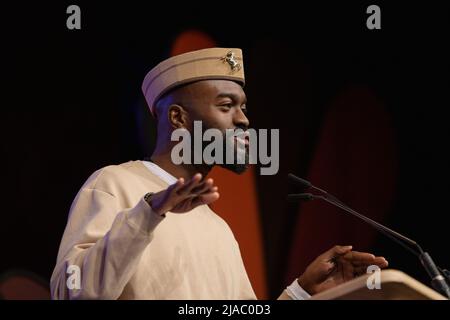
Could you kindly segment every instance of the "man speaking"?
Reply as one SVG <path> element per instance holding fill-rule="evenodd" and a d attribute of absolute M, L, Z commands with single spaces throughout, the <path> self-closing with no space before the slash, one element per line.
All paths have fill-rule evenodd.
<path fill-rule="evenodd" d="M 207 175 L 215 164 L 188 162 L 174 164 L 172 150 L 178 142 L 171 140 L 172 133 L 178 129 L 193 133 L 194 122 L 200 121 L 205 129 L 216 129 L 222 132 L 239 129 L 245 133 L 250 124 L 246 116 L 246 96 L 243 90 L 245 72 L 241 49 L 211 48 L 178 55 L 162 62 L 150 71 L 145 78 L 142 88 L 151 112 L 157 123 L 157 143 L 150 161 L 133 161 L 100 169 L 91 175 L 78 193 L 71 207 L 67 224 L 58 253 L 57 261 L 51 280 L 52 298 L 57 299 L 256 299 L 242 260 L 238 244 L 226 222 L 213 212 L 208 205 L 219 198 L 219 188 Z M 369 265 L 387 266 L 386 259 L 371 254 L 353 251 L 351 246 L 336 246 L 318 257 L 280 295 L 280 299 L 306 299 L 311 295 L 335 286 L 363 273 Z M 238 173 L 244 172 L 248 165 L 249 138 L 245 134 L 235 137 L 232 151 L 236 156 L 233 162 L 224 161 L 219 165 Z M 69 285 L 71 274 L 67 270 L 79 270 L 77 285 Z M 225 146 L 230 140 L 224 135 Z M 239 154 L 247 161 L 239 161 Z"/>

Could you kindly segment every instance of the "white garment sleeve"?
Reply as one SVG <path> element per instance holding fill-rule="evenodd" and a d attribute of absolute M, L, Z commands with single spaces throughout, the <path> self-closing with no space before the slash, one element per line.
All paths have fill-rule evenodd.
<path fill-rule="evenodd" d="M 279 300 L 306 300 L 308 299 L 312 296 L 306 292 L 299 284 L 297 280 L 298 279 L 295 279 L 292 284 L 287 287 L 283 292 L 278 299 Z"/>
<path fill-rule="evenodd" d="M 310 298 L 312 296 L 306 292 L 299 284 L 296 278 L 291 285 L 286 288 L 286 291 L 289 296 L 294 300 L 305 300 Z"/>
<path fill-rule="evenodd" d="M 119 298 L 125 286 L 133 275 L 144 250 L 152 240 L 153 230 L 165 218 L 157 215 L 143 198 L 132 208 L 121 209 L 114 196 L 100 190 L 84 188 L 79 193 L 72 206 L 68 223 L 61 244 L 57 263 L 51 279 L 51 290 L 53 299 L 115 299 Z M 80 271 L 80 286 L 71 288 L 66 284 L 70 275 L 66 272 L 71 265 L 77 267 Z"/>

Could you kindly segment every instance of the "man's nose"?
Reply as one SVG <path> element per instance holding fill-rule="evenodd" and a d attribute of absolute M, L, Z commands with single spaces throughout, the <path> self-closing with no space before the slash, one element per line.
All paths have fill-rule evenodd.
<path fill-rule="evenodd" d="M 241 109 L 242 108 L 237 108 L 237 111 L 235 112 L 233 121 L 235 126 L 238 127 L 245 127 L 246 130 L 249 126 L 249 121 L 245 114 Z"/>

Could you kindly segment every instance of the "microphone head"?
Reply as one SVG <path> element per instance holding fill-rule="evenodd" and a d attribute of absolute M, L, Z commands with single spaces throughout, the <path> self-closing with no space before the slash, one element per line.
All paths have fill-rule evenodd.
<path fill-rule="evenodd" d="M 290 201 L 295 201 L 304 200 L 308 201 L 313 200 L 315 199 L 313 194 L 309 193 L 303 193 L 299 194 L 289 194 L 287 198 L 289 202 Z"/>
<path fill-rule="evenodd" d="M 289 179 L 294 182 L 300 185 L 307 187 L 311 187 L 313 185 L 308 181 L 306 180 L 298 177 L 290 173 L 289 172 L 288 177 Z"/>

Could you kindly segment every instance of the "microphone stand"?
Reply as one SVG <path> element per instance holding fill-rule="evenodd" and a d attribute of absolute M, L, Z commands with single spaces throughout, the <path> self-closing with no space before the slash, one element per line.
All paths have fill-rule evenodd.
<path fill-rule="evenodd" d="M 429 253 L 425 252 L 417 242 L 371 219 L 357 212 L 349 207 L 332 195 L 321 189 L 312 185 L 309 181 L 300 178 L 290 173 L 288 177 L 293 181 L 303 186 L 319 191 L 323 195 L 318 195 L 310 193 L 290 194 L 288 196 L 288 200 L 292 201 L 303 200 L 312 200 L 319 199 L 327 202 L 362 220 L 404 248 L 418 257 L 426 271 L 430 277 L 433 288 L 448 298 L 450 298 L 450 288 L 446 281 L 450 281 L 450 275 L 448 270 L 443 270 L 436 266 Z M 405 244 L 406 243 L 415 248 L 415 250 Z"/>

